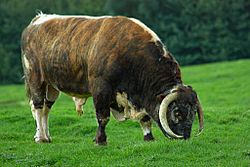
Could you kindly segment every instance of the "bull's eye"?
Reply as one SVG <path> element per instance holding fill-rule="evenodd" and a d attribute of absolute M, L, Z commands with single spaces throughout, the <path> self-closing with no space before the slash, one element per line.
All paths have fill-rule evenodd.
<path fill-rule="evenodd" d="M 176 112 L 175 114 L 175 118 L 179 120 L 177 121 L 181 121 L 182 120 L 182 116 L 181 116 L 180 112 Z"/>
<path fill-rule="evenodd" d="M 180 116 L 181 118 L 181 114 L 178 112 L 176 112 L 175 115 L 175 117 L 179 118 Z"/>

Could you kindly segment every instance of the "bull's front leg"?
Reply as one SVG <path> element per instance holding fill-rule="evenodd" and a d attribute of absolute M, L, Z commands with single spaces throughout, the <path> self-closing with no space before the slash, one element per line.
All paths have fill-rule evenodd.
<path fill-rule="evenodd" d="M 105 131 L 106 125 L 108 124 L 110 116 L 110 112 L 111 96 L 111 92 L 112 92 L 109 86 L 105 81 L 100 80 L 96 82 L 102 84 L 97 84 L 101 86 L 98 86 L 94 84 L 96 87 L 94 88 L 93 98 L 96 111 L 96 116 L 98 124 L 98 127 L 95 139 L 96 144 L 99 145 L 106 145 L 107 143 L 107 137 Z"/>
<path fill-rule="evenodd" d="M 151 128 L 152 124 L 152 122 L 151 118 L 147 115 L 145 116 L 140 120 L 140 124 L 142 128 L 144 137 L 144 141 L 150 141 L 154 140 L 154 138 L 152 134 Z"/>
<path fill-rule="evenodd" d="M 109 121 L 109 114 L 108 112 L 110 111 L 103 111 L 106 113 L 101 114 L 98 112 L 97 114 L 98 128 L 96 136 L 95 141 L 97 145 L 106 145 L 107 143 L 107 137 L 105 131 L 106 126 Z"/>
<path fill-rule="evenodd" d="M 98 101 L 96 105 L 95 103 L 96 109 L 96 116 L 98 124 L 98 127 L 95 139 L 96 144 L 99 145 L 106 145 L 107 143 L 107 137 L 105 131 L 106 125 L 108 124 L 110 116 L 110 109 L 105 107 L 106 108 L 100 107 L 98 106 L 101 105 L 101 106 L 104 104 L 99 104 L 99 103 Z"/>

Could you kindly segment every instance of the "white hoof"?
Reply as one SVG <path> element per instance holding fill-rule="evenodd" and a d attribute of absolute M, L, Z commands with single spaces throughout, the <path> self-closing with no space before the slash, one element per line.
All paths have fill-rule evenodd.
<path fill-rule="evenodd" d="M 35 137 L 35 142 L 38 143 L 50 143 L 51 141 L 51 139 L 47 138 L 37 137 L 36 139 Z"/>
<path fill-rule="evenodd" d="M 34 139 L 36 143 L 50 143 L 52 141 L 50 136 L 48 134 L 47 136 L 45 135 L 43 136 L 39 135 L 39 131 L 38 130 L 34 136 Z"/>

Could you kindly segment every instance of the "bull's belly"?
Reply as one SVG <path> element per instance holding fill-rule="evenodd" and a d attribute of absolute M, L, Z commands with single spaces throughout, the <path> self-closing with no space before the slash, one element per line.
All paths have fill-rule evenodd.
<path fill-rule="evenodd" d="M 65 93 L 66 94 L 73 97 L 84 98 L 91 96 L 91 93 L 88 91 L 87 86 L 88 85 L 80 84 L 72 83 L 68 82 L 70 83 L 66 83 L 62 84 L 62 83 L 53 84 L 53 87 L 58 90 Z"/>
<path fill-rule="evenodd" d="M 82 85 L 80 85 L 75 87 L 71 86 L 67 87 L 66 86 L 58 88 L 59 91 L 63 92 L 68 95 L 73 97 L 82 98 L 86 98 L 91 96 L 91 93 L 85 90 L 84 91 L 84 86 Z"/>
<path fill-rule="evenodd" d="M 84 79 L 78 79 L 72 75 L 70 76 L 66 76 L 60 77 L 53 75 L 54 76 L 47 75 L 45 78 L 45 82 L 53 87 L 57 90 L 74 97 L 83 98 L 91 96 L 91 94 L 88 88 L 88 82 Z"/>

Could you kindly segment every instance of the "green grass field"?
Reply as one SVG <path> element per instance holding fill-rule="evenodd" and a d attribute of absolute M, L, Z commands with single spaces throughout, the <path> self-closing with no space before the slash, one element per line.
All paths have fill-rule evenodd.
<path fill-rule="evenodd" d="M 96 146 L 93 142 L 97 126 L 92 100 L 90 98 L 84 108 L 85 112 L 82 117 L 77 116 L 74 108 L 74 104 L 70 97 L 62 94 L 53 107 L 50 117 L 50 131 L 53 142 L 50 144 L 35 144 L 33 138 L 35 131 L 35 124 L 25 97 L 24 85 L 20 85 L 0 86 L 0 166 L 127 166 L 218 166 L 250 166 L 250 60 L 242 60 L 238 61 L 194 66 L 182 68 L 182 73 L 185 84 L 192 85 L 194 89 L 198 92 L 203 108 L 205 116 L 205 129 L 202 135 L 198 137 L 192 136 L 190 140 L 186 141 L 180 140 L 170 140 L 164 137 L 156 125 L 153 128 L 153 133 L 155 137 L 155 141 L 151 142 L 144 142 L 142 132 L 138 122 L 128 121 L 119 123 L 112 118 L 107 127 L 108 142 L 108 146 Z M 193 135 L 198 128 L 197 118 L 193 130 Z"/>

